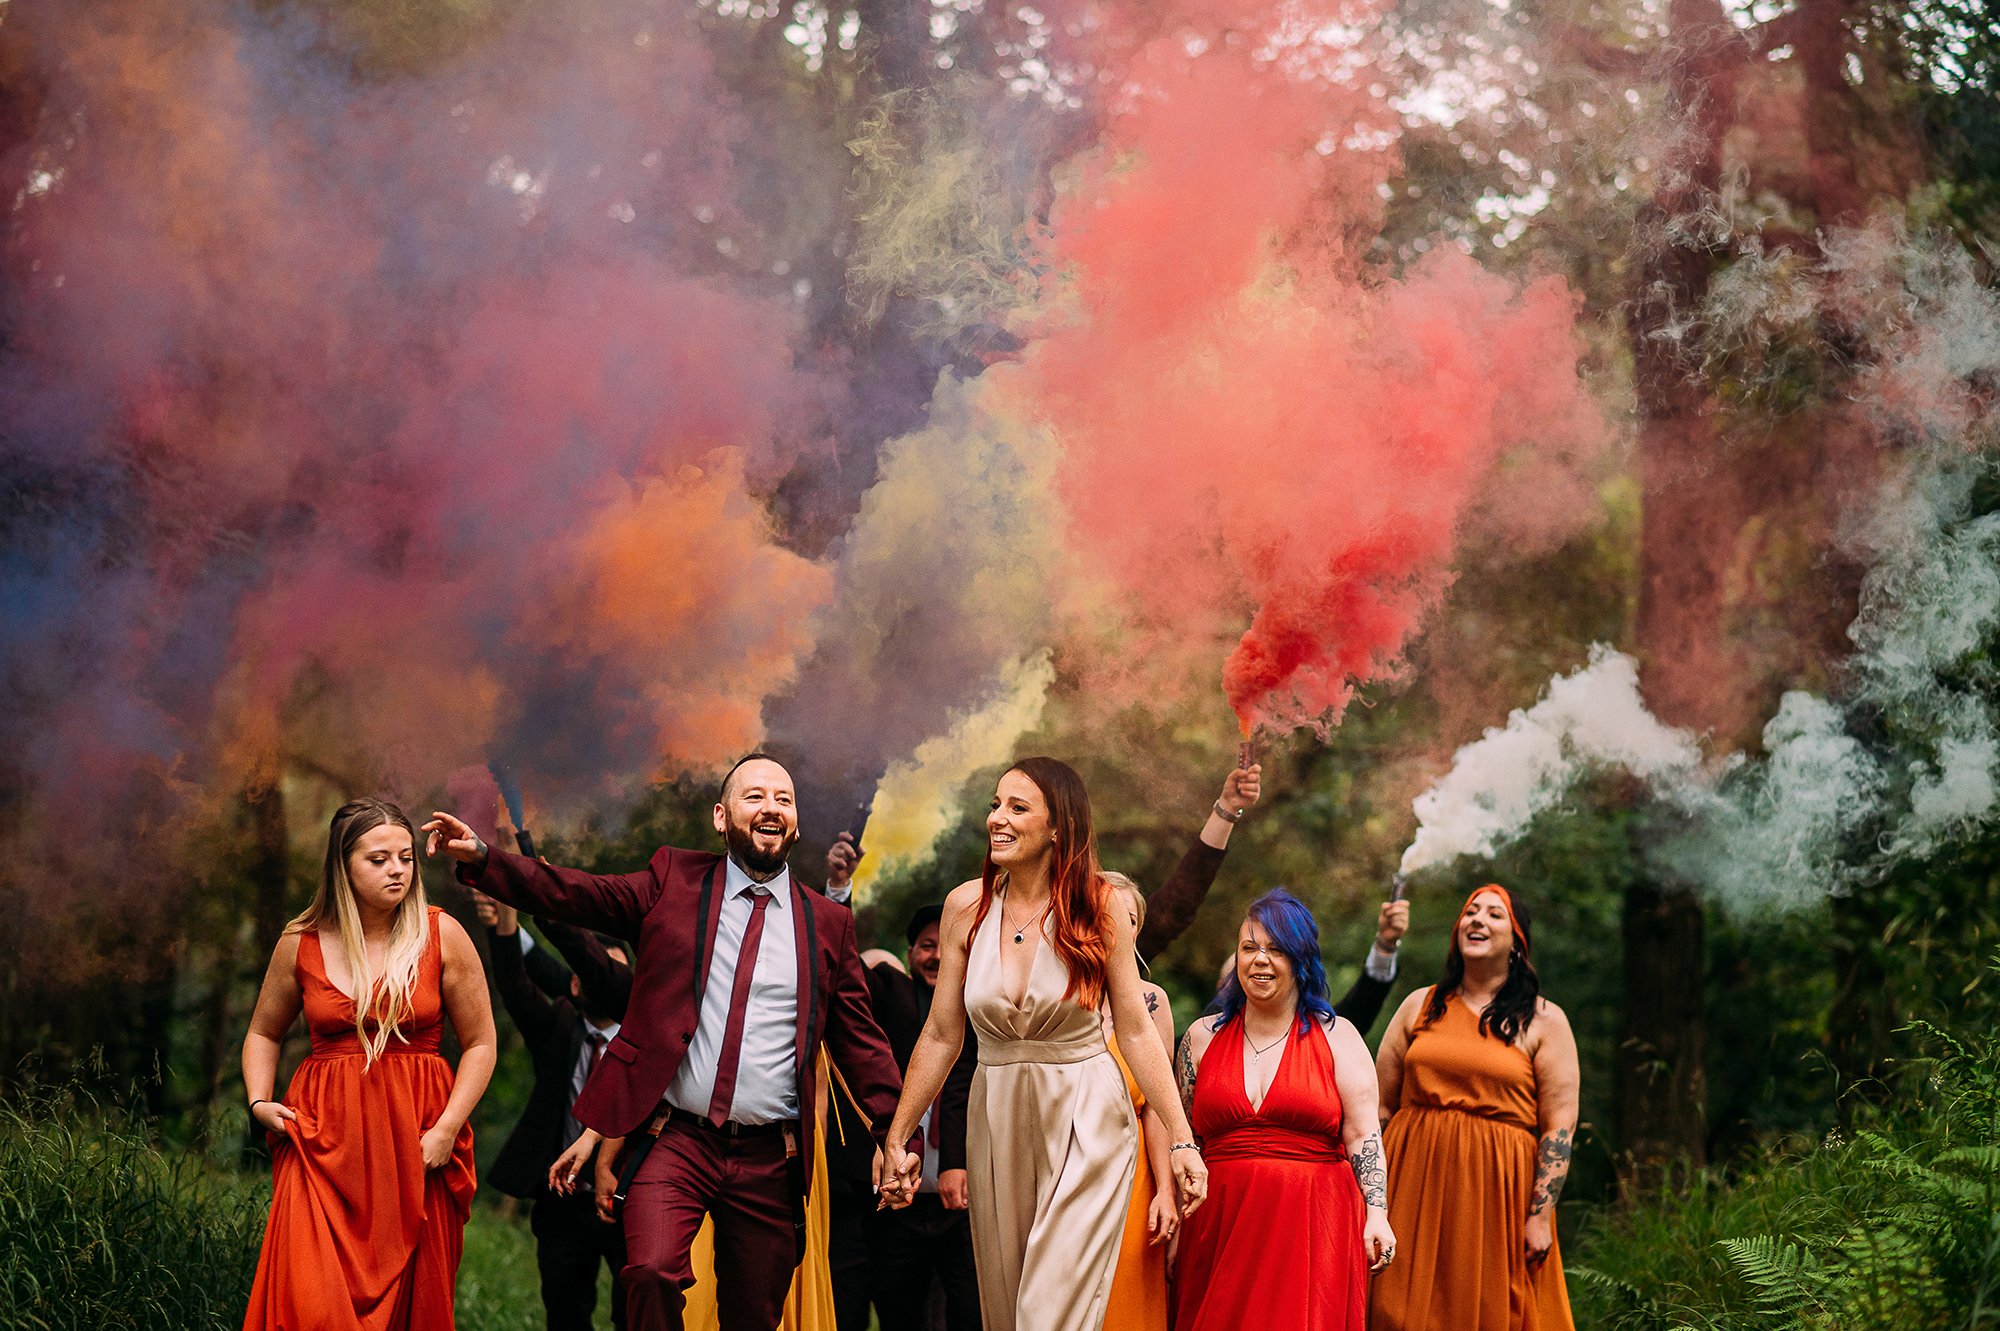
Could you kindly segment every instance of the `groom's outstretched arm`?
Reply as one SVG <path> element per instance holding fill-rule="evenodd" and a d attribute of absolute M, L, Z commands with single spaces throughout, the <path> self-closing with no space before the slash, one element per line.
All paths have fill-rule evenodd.
<path fill-rule="evenodd" d="M 487 846 L 466 824 L 452 815 L 440 812 L 424 825 L 429 855 L 442 851 L 453 860 L 458 882 L 535 915 L 628 938 L 638 936 L 641 922 L 657 899 L 674 850 L 664 847 L 656 851 L 648 868 L 632 874 L 600 875 L 555 866 Z"/>

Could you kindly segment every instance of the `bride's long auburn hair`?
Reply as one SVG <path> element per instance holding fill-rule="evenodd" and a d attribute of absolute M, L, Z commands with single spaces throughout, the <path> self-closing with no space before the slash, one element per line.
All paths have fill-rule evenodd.
<path fill-rule="evenodd" d="M 1102 1001 L 1107 981 L 1106 913 L 1112 893 L 1099 871 L 1089 797 L 1083 780 L 1070 765 L 1050 757 L 1037 756 L 1020 759 L 1010 769 L 1029 778 L 1043 794 L 1056 842 L 1050 877 L 1053 945 L 1070 978 L 1064 997 L 1092 1010 Z M 973 926 L 975 933 L 991 908 L 998 892 L 1005 886 L 1006 871 L 992 862 L 990 845 L 982 870 L 982 896 Z"/>

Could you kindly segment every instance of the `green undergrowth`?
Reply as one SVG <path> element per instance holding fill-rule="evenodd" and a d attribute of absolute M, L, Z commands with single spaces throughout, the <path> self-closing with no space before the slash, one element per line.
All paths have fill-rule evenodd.
<path fill-rule="evenodd" d="M 237 1172 L 219 1168 L 198 1153 L 163 1145 L 139 1117 L 76 1090 L 30 1089 L 0 1105 L 0 1328 L 10 1331 L 229 1331 L 241 1327 L 268 1212 L 270 1190 L 268 1170 Z M 458 1287 L 458 1326 L 465 1331 L 538 1331 L 544 1324 L 532 1239 L 525 1221 L 482 1203 L 469 1221 Z M 608 1275 L 602 1279 L 598 1324 L 608 1326 Z"/>
<path fill-rule="evenodd" d="M 268 1204 L 267 1181 L 219 1173 L 185 1151 L 166 1152 L 130 1115 L 73 1092 L 32 1090 L 0 1106 L 0 1326 L 43 1331 L 97 1331 L 102 1328 L 160 1329 L 240 1326 Z"/>
<path fill-rule="evenodd" d="M 1569 1274 L 1579 1327 L 1592 1331 L 1983 1331 L 2000 1327 L 2000 1042 L 1993 1003 L 1987 1000 L 1948 1030 L 1920 1022 L 1903 1032 L 1912 1056 L 1877 1107 L 1857 1116 L 1852 1131 L 1770 1144 L 1751 1160 L 1728 1171 L 1705 1171 L 1690 1181 L 1602 1213 L 1588 1226 L 1571 1257 Z"/>

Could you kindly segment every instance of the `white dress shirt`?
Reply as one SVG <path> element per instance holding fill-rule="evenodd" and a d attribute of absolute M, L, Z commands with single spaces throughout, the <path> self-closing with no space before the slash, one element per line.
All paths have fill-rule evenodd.
<path fill-rule="evenodd" d="M 574 1104 L 584 1089 L 587 1074 L 591 1069 L 591 1038 L 593 1033 L 600 1042 L 600 1053 L 619 1032 L 621 1023 L 614 1022 L 602 1028 L 592 1025 L 587 1019 L 579 1018 L 585 1033 L 572 1073 L 568 1107 L 565 1113 L 564 1147 L 574 1143 L 582 1132 L 582 1126 L 574 1117 Z"/>
<path fill-rule="evenodd" d="M 1397 974 L 1398 951 L 1384 952 L 1379 945 L 1372 945 L 1364 963 L 1364 972 L 1370 979 L 1384 983 L 1393 982 Z"/>
<path fill-rule="evenodd" d="M 728 1118 L 750 1126 L 799 1117 L 797 1039 L 799 984 L 793 899 L 788 868 L 765 884 L 756 884 L 733 859 L 728 859 L 717 919 L 714 950 L 694 1035 L 685 1058 L 664 1095 L 670 1106 L 706 1117 L 714 1087 L 743 940 L 752 912 L 752 894 L 770 895 L 748 997 L 734 1091 Z"/>

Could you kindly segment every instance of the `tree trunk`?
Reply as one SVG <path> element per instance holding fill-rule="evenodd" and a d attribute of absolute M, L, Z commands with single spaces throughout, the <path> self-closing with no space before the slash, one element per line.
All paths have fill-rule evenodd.
<path fill-rule="evenodd" d="M 244 799 L 252 820 L 253 844 L 251 875 L 256 891 L 255 921 L 259 960 L 267 958 L 275 947 L 286 923 L 290 901 L 290 855 L 288 821 L 280 780 L 274 775 L 269 784 L 259 790 L 246 791 Z"/>
<path fill-rule="evenodd" d="M 1735 72 L 1742 62 L 1742 42 L 1716 0 L 1672 0 L 1665 58 L 1667 104 L 1679 131 L 1659 169 L 1660 188 L 1635 225 L 1637 295 L 1627 324 L 1633 347 L 1642 499 L 1639 600 L 1636 633 L 1649 704 L 1664 721 L 1701 730 L 1728 729 L 1745 700 L 1734 680 L 1723 632 L 1723 571 L 1737 531 L 1710 403 L 1689 334 L 1669 335 L 1703 306 L 1726 237 L 1703 234 L 1702 219 L 1720 189 L 1723 135 L 1735 113 Z M 1698 1164 L 1706 1160 L 1705 930 L 1700 900 L 1681 884 L 1643 880 L 1628 886 L 1622 908 L 1625 984 L 1618 1082 L 1623 1168 L 1628 1184 L 1655 1181 L 1675 1160 Z"/>

